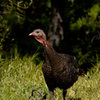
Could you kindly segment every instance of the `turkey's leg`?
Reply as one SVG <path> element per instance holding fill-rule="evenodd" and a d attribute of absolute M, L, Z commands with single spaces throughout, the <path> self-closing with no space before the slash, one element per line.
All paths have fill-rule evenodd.
<path fill-rule="evenodd" d="M 63 90 L 63 100 L 65 100 L 66 95 L 67 91 L 68 90 Z"/>
<path fill-rule="evenodd" d="M 50 100 L 54 100 L 54 91 L 49 91 L 50 96 Z"/>

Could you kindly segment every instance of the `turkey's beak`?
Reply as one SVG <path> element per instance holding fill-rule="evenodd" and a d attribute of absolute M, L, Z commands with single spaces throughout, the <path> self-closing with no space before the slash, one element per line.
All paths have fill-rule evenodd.
<path fill-rule="evenodd" d="M 30 36 L 36 36 L 35 33 L 34 34 L 33 32 L 28 35 Z"/>

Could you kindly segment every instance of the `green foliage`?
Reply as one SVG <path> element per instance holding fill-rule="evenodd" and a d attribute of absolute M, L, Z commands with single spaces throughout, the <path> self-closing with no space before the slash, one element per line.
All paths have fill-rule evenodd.
<path fill-rule="evenodd" d="M 92 64 L 96 62 L 96 54 L 100 55 L 100 49 L 99 45 L 100 43 L 100 3 L 94 2 L 91 1 L 91 2 L 87 4 L 86 2 L 82 0 L 81 2 L 79 1 L 74 1 L 71 5 L 70 3 L 68 10 L 70 11 L 67 11 L 66 16 L 68 16 L 67 22 L 69 22 L 69 30 L 68 28 L 70 38 L 69 39 L 68 37 L 69 41 L 73 41 L 70 43 L 70 48 L 74 50 L 72 50 L 73 54 L 76 54 L 77 58 L 80 59 L 81 59 L 81 64 L 82 66 L 85 62 L 85 64 L 89 64 L 89 66 L 86 67 L 89 68 L 90 66 L 90 64 L 88 63 L 92 63 Z"/>
<path fill-rule="evenodd" d="M 39 47 L 39 54 L 42 50 L 42 46 L 41 48 L 39 45 L 36 40 L 31 38 L 27 35 L 32 31 L 37 28 L 41 28 L 42 29 L 47 33 L 49 28 L 51 18 L 52 10 L 51 0 L 25 0 L 1 0 L 0 3 L 0 51 L 3 56 L 8 55 L 13 55 L 14 51 L 17 46 L 18 51 L 22 57 L 25 54 L 33 54 Z M 64 11 L 59 11 L 61 12 L 64 26 L 64 39 L 62 42 L 61 47 L 59 47 L 62 51 L 67 52 L 66 48 L 68 49 L 68 53 L 74 55 L 79 59 L 81 59 L 80 65 L 81 64 L 88 63 L 92 63 L 92 64 L 96 62 L 96 54 L 100 55 L 99 50 L 100 52 L 100 45 L 99 47 L 100 41 L 100 5 L 99 1 L 95 1 L 93 0 L 89 1 L 85 0 L 67 0 L 68 4 L 66 4 L 66 8 L 62 8 L 60 9 L 59 4 L 53 4 L 55 5 L 61 10 L 63 9 Z M 56 0 L 53 2 L 56 3 Z M 63 48 L 64 50 L 61 49 Z"/>
<path fill-rule="evenodd" d="M 100 30 L 100 14 L 99 16 L 100 12 L 100 4 L 96 3 L 98 4 L 94 4 L 89 10 L 86 14 L 85 17 L 79 18 L 75 23 L 71 24 L 71 29 L 74 30 L 82 28 L 83 26 L 87 27 L 88 30 L 85 30 L 86 35 L 87 34 L 91 33 L 90 34 L 94 32 L 97 32 L 95 31 L 99 28 Z"/>
<path fill-rule="evenodd" d="M 29 7 L 33 2 L 33 0 L 24 1 L 22 0 L 16 0 L 18 1 L 14 0 L 9 0 L 10 4 L 13 5 L 17 6 L 17 8 L 20 8 L 25 9 L 29 8 Z"/>
<path fill-rule="evenodd" d="M 5 1 L 1 1 L 1 8 L 2 8 L 0 12 L 1 12 L 0 19 L 0 50 L 1 51 L 9 52 L 13 47 L 17 45 L 18 49 L 22 52 L 24 50 L 23 54 L 24 53 L 30 51 L 32 50 L 30 49 L 34 49 L 34 51 L 36 50 L 34 46 L 31 46 L 30 48 L 30 43 L 31 45 L 33 44 L 32 40 L 28 37 L 28 34 L 34 30 L 36 28 L 41 28 L 46 30 L 48 26 L 49 19 L 48 16 L 49 14 L 47 12 L 50 8 L 50 1 L 48 0 L 44 3 L 42 3 L 44 0 L 40 3 L 37 3 L 40 1 L 34 1 L 33 3 L 33 0 L 24 1 L 20 0 L 16 1 L 17 0 L 8 0 L 10 1 L 3 0 Z M 35 41 L 34 44 L 36 45 Z M 27 49 L 24 48 L 28 47 L 27 48 Z"/>
<path fill-rule="evenodd" d="M 10 3 L 6 1 L 2 1 L 1 4 L 1 8 L 0 23 L 0 51 L 8 51 L 12 46 L 13 44 L 14 46 L 15 40 L 15 32 L 13 32 L 14 27 L 17 25 L 18 25 L 20 19 L 19 15 L 16 14 L 14 7 L 11 6 L 6 3 Z"/>
<path fill-rule="evenodd" d="M 15 55 L 16 56 L 10 59 L 10 61 L 7 57 L 5 60 L 3 59 L 0 60 L 0 100 L 28 100 L 28 98 L 30 95 L 32 90 L 34 89 L 38 89 L 40 91 L 44 93 L 42 94 L 48 93 L 47 98 L 47 100 L 49 100 L 49 95 L 48 90 L 43 77 L 42 68 L 42 62 L 40 62 L 37 66 L 34 62 L 34 60 L 37 56 L 37 54 L 35 54 L 31 57 L 25 56 L 22 58 L 20 58 L 18 53 L 16 51 Z M 66 97 L 71 98 L 81 98 L 81 100 L 99 100 L 100 98 L 100 62 L 99 62 L 84 76 L 80 76 L 77 82 L 69 89 L 68 88 L 68 93 Z M 58 89 L 56 89 L 55 92 L 55 100 L 61 100 L 62 98 L 62 90 Z M 34 97 L 31 98 L 31 100 L 36 100 L 42 97 L 36 92 L 34 92 Z"/>

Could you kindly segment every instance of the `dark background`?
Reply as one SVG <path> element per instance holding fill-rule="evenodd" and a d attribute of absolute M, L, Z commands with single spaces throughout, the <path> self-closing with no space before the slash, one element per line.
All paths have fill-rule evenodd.
<path fill-rule="evenodd" d="M 0 54 L 2 58 L 9 57 L 15 53 L 15 51 L 16 47 L 18 51 L 20 56 L 23 57 L 24 55 L 28 55 L 30 56 L 38 52 L 39 54 L 37 59 L 36 57 L 36 60 L 37 64 L 40 60 L 43 60 L 43 48 L 41 44 L 36 41 L 33 37 L 29 37 L 28 34 L 33 31 L 33 30 L 38 28 L 43 29 L 46 34 L 48 38 L 48 39 L 56 50 L 57 52 L 66 53 L 76 56 L 80 65 L 86 72 L 88 68 L 89 68 L 99 60 L 100 52 L 100 4 L 99 0 L 40 0 L 26 0 L 8 0 L 0 0 Z M 59 40 L 58 42 L 56 41 Z"/>

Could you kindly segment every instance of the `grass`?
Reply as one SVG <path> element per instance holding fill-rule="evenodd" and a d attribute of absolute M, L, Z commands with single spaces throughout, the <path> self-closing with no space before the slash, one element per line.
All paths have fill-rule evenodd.
<path fill-rule="evenodd" d="M 93 67 L 95 68 L 93 68 L 83 77 L 79 77 L 79 79 L 74 85 L 71 89 L 73 92 L 71 93 L 69 93 L 71 97 L 72 96 L 76 98 L 77 98 L 77 97 L 82 99 L 83 100 L 100 100 L 100 61 L 98 64 Z"/>
<path fill-rule="evenodd" d="M 36 65 L 34 64 L 34 60 L 36 57 L 36 55 L 33 55 L 33 57 L 29 57 L 25 56 L 26 57 L 21 58 L 18 56 L 14 57 L 16 58 L 6 59 L 0 59 L 0 100 L 28 100 L 29 97 L 32 90 L 33 89 L 37 89 L 45 94 L 46 93 L 48 93 L 48 89 L 45 83 L 42 72 L 42 63 L 44 62 L 40 62 L 40 64 Z M 79 77 L 78 81 L 69 89 L 68 88 L 68 92 L 66 98 L 75 98 L 71 100 L 73 100 L 76 98 L 80 100 L 100 100 L 100 62 L 98 62 L 97 65 L 94 66 L 85 76 Z M 55 100 L 61 100 L 62 98 L 62 90 L 58 89 L 56 89 L 55 92 Z M 31 99 L 32 100 L 36 100 L 39 98 L 41 98 L 41 96 L 35 92 L 34 98 L 33 96 Z M 47 97 L 47 100 L 49 100 L 49 94 Z"/>

